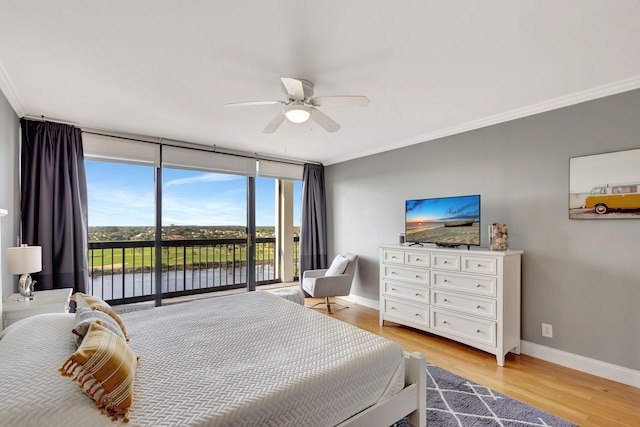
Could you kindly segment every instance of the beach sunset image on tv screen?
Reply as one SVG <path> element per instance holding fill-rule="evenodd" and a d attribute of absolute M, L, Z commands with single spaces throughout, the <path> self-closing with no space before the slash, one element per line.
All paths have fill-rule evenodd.
<path fill-rule="evenodd" d="M 409 200 L 406 201 L 406 219 L 405 229 L 406 241 L 420 243 L 434 243 L 445 246 L 468 245 L 480 246 L 480 196 L 476 195 L 464 196 Z"/>

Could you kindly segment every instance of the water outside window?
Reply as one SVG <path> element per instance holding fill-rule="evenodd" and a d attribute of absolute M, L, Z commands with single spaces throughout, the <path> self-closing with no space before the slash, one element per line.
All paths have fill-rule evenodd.
<path fill-rule="evenodd" d="M 174 296 L 228 288 L 246 287 L 246 245 L 247 177 L 209 172 L 164 168 L 162 174 L 162 291 L 164 296 Z M 126 302 L 151 299 L 155 291 L 154 284 L 155 195 L 154 190 L 154 168 L 149 166 L 86 160 L 86 165 L 89 202 L 90 280 L 93 294 L 107 300 Z M 276 250 L 275 227 L 277 203 L 275 195 L 276 179 L 256 178 L 256 280 L 259 284 L 279 281 L 274 266 Z M 301 182 L 294 181 L 294 209 L 296 246 L 299 233 Z"/>

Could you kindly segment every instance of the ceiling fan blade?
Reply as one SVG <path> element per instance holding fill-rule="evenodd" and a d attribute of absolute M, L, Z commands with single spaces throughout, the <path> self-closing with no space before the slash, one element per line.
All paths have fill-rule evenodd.
<path fill-rule="evenodd" d="M 272 133 L 276 131 L 279 127 L 285 120 L 285 115 L 280 112 L 279 112 L 269 124 L 264 128 L 263 133 Z"/>
<path fill-rule="evenodd" d="M 317 123 L 327 131 L 330 132 L 335 132 L 340 129 L 340 125 L 338 124 L 321 111 L 311 107 L 311 114 L 310 119 L 314 120 Z"/>
<path fill-rule="evenodd" d="M 304 100 L 305 96 L 303 84 L 301 80 L 293 78 L 281 77 L 282 83 L 290 97 L 296 100 Z"/>
<path fill-rule="evenodd" d="M 230 103 L 224 104 L 224 107 L 234 107 L 253 106 L 268 105 L 281 104 L 285 104 L 285 102 L 283 101 L 272 100 L 270 101 L 256 101 L 244 102 Z"/>
<path fill-rule="evenodd" d="M 369 102 L 368 98 L 365 96 L 317 96 L 309 99 L 309 103 L 315 106 L 329 107 L 338 106 L 360 107 L 364 107 L 368 106 Z"/>

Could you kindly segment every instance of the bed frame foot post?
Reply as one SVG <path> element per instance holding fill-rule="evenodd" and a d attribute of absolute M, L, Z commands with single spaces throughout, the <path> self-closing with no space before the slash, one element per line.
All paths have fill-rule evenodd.
<path fill-rule="evenodd" d="M 405 384 L 415 384 L 418 386 L 417 393 L 416 411 L 409 414 L 409 421 L 413 427 L 427 427 L 426 412 L 426 401 L 427 397 L 426 393 L 427 389 L 426 368 L 426 358 L 422 353 L 415 352 L 408 355 L 408 362 L 405 367 Z"/>

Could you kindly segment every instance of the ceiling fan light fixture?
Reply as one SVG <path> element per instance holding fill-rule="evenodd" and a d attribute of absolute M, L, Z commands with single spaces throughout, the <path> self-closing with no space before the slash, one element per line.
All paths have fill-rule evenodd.
<path fill-rule="evenodd" d="M 281 77 L 282 89 L 287 97 L 287 101 L 272 100 L 268 101 L 253 101 L 225 104 L 225 106 L 240 106 L 284 104 L 284 108 L 280 110 L 267 126 L 263 129 L 263 133 L 273 133 L 287 120 L 292 123 L 301 124 L 311 120 L 328 132 L 335 132 L 340 129 L 340 125 L 334 121 L 317 107 L 366 107 L 369 103 L 367 96 L 325 96 L 315 97 L 312 83 L 306 80 L 286 77 Z"/>
<path fill-rule="evenodd" d="M 284 110 L 284 114 L 288 120 L 294 123 L 303 123 L 307 121 L 310 117 L 311 113 L 311 109 L 303 105 L 293 105 L 285 108 Z"/>

